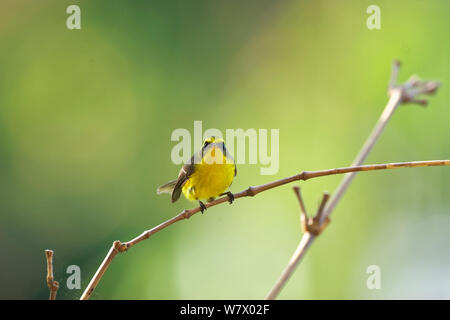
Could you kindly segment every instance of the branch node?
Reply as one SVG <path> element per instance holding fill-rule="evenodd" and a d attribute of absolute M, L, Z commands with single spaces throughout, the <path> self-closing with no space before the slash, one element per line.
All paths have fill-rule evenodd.
<path fill-rule="evenodd" d="M 329 217 L 322 218 L 322 215 L 324 211 L 325 206 L 330 197 L 330 193 L 324 191 L 321 203 L 317 211 L 316 215 L 312 218 L 308 218 L 305 206 L 301 194 L 299 186 L 294 186 L 293 190 L 296 195 L 300 208 L 300 213 L 301 229 L 303 233 L 310 233 L 314 236 L 318 236 L 324 229 L 330 221 Z"/>
<path fill-rule="evenodd" d="M 180 214 L 182 215 L 184 219 L 189 219 L 191 215 L 190 212 L 190 210 L 184 209 L 182 213 Z"/>
<path fill-rule="evenodd" d="M 303 171 L 297 175 L 297 180 L 304 180 L 304 181 L 308 179 L 307 174 L 307 172 Z"/>
<path fill-rule="evenodd" d="M 248 187 L 246 192 L 248 196 L 254 197 L 257 194 L 252 186 L 250 186 Z"/>
<path fill-rule="evenodd" d="M 113 244 L 114 248 L 116 251 L 121 253 L 122 252 L 127 251 L 128 247 L 127 244 L 120 242 L 122 241 L 116 240 Z"/>
<path fill-rule="evenodd" d="M 400 64 L 398 61 L 394 61 L 392 69 L 391 79 L 389 85 L 389 95 L 391 95 L 395 90 L 400 91 L 400 103 L 408 103 L 417 104 L 422 106 L 426 106 L 428 102 L 427 100 L 418 98 L 418 96 L 423 94 L 428 95 L 435 94 L 440 85 L 439 81 L 426 81 L 422 80 L 416 75 L 412 75 L 408 80 L 408 81 L 402 84 L 397 84 L 397 81 Z"/>
<path fill-rule="evenodd" d="M 309 232 L 314 236 L 316 237 L 320 235 L 328 224 L 330 223 L 331 219 L 328 217 L 327 216 L 321 224 L 320 221 L 315 219 L 313 219 L 313 221 L 308 227 L 308 232 Z"/>

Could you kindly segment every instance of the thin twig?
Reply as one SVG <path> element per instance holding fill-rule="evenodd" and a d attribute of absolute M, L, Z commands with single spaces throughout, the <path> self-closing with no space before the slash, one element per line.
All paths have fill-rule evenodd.
<path fill-rule="evenodd" d="M 300 209 L 300 215 L 301 229 L 304 234 L 307 231 L 308 217 L 304 203 L 301 195 L 300 188 L 301 187 L 295 186 L 293 187 L 294 193 L 295 193 L 299 203 Z"/>
<path fill-rule="evenodd" d="M 265 299 L 270 300 L 274 299 L 279 292 L 280 292 L 295 270 L 299 262 L 303 257 L 307 250 L 311 245 L 314 241 L 316 237 L 309 232 L 305 232 L 302 237 L 297 247 L 287 265 L 283 271 L 279 279 L 278 279 Z"/>
<path fill-rule="evenodd" d="M 314 178 L 351 172 L 382 170 L 400 168 L 434 166 L 450 166 L 450 160 L 434 160 L 430 161 L 423 161 L 380 164 L 352 167 L 337 168 L 328 170 L 310 171 L 304 171 L 298 174 L 262 185 L 250 187 L 238 193 L 234 194 L 234 199 L 246 197 L 253 197 L 262 192 L 299 180 L 308 180 Z M 200 212 L 200 206 L 192 209 L 183 211 L 177 215 L 155 227 L 144 232 L 132 240 L 123 243 L 117 240 L 113 244 L 107 255 L 94 275 L 81 297 L 82 300 L 89 299 L 92 293 L 117 253 L 125 251 L 137 244 L 147 239 L 152 235 L 178 221 L 190 218 L 193 215 Z M 227 202 L 228 202 L 228 197 L 223 197 L 204 204 L 208 208 Z"/>
<path fill-rule="evenodd" d="M 301 240 L 291 259 L 285 268 L 279 280 L 274 285 L 271 292 L 279 292 L 292 275 L 298 262 L 301 260 L 306 251 L 304 248 L 308 248 L 314 240 L 323 230 L 328 224 L 330 220 L 327 218 L 322 224 L 320 221 L 326 204 L 329 198 L 329 194 L 326 192 L 323 193 L 323 197 L 316 214 L 313 218 L 308 219 L 305 209 L 304 211 L 305 206 L 301 194 L 299 186 L 294 186 L 293 189 L 299 202 L 301 214 L 301 230 L 304 235 Z M 275 297 L 268 295 L 265 299 L 272 299 Z"/>
<path fill-rule="evenodd" d="M 322 221 L 322 217 L 324 210 L 325 207 L 328 201 L 330 196 L 328 192 L 324 192 L 323 195 L 323 197 L 320 205 L 316 214 L 315 219 L 317 219 L 318 222 L 320 222 Z"/>
<path fill-rule="evenodd" d="M 59 285 L 58 281 L 54 281 L 53 268 L 53 256 L 54 252 L 51 250 L 46 249 L 45 252 L 47 263 L 47 276 L 46 281 L 47 279 L 47 285 L 50 291 L 49 300 L 55 300 Z"/>
<path fill-rule="evenodd" d="M 394 61 L 388 91 L 390 98 L 380 118 L 360 151 L 353 162 L 352 167 L 358 167 L 363 164 L 395 110 L 402 104 L 407 103 L 417 103 L 426 106 L 427 100 L 418 100 L 417 95 L 424 94 L 434 94 L 439 86 L 438 81 L 421 81 L 416 77 L 411 77 L 406 84 L 398 85 L 397 80 L 400 64 L 398 61 Z M 287 266 L 266 297 L 266 299 L 275 299 L 288 280 L 314 239 L 317 235 L 306 232 L 301 239 L 299 244 Z M 362 170 L 347 171 L 347 172 L 324 211 L 319 220 L 319 230 L 323 230 L 322 224 L 328 223 L 330 214 L 340 200 L 358 171 L 364 171 Z M 386 170 L 395 167 L 399 167 L 399 164 L 387 164 Z M 420 166 L 419 162 L 416 162 L 414 166 Z M 368 170 L 378 170 L 373 168 Z M 368 166 L 362 166 L 367 168 Z"/>

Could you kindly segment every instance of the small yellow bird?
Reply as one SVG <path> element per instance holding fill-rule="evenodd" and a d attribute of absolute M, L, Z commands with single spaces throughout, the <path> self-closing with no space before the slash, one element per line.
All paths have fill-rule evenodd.
<path fill-rule="evenodd" d="M 234 160 L 225 147 L 223 139 L 212 136 L 205 140 L 202 149 L 191 157 L 190 161 L 183 166 L 180 171 L 177 179 L 169 182 L 161 186 L 157 189 L 157 194 L 166 193 L 171 193 L 172 203 L 178 200 L 182 191 L 188 200 L 199 201 L 201 213 L 207 208 L 201 200 L 213 201 L 216 197 L 227 194 L 231 205 L 234 199 L 232 192 L 224 192 L 230 187 L 237 172 L 236 165 Z"/>

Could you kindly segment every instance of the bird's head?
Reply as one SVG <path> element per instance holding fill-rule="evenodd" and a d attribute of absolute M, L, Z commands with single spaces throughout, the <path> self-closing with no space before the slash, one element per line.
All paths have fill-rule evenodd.
<path fill-rule="evenodd" d="M 217 145 L 225 143 L 223 142 L 225 141 L 221 138 L 213 136 L 212 136 L 205 139 L 203 145 L 204 148 L 211 144 L 217 144 Z"/>
<path fill-rule="evenodd" d="M 212 136 L 205 139 L 203 144 L 202 151 L 203 157 L 210 158 L 218 158 L 215 160 L 211 162 L 218 163 L 223 163 L 223 155 L 227 155 L 227 152 L 225 147 L 224 140 L 221 138 L 213 136 Z"/>

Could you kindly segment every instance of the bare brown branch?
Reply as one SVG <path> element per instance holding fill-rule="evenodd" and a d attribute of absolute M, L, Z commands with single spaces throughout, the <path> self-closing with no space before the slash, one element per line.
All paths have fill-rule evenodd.
<path fill-rule="evenodd" d="M 364 162 L 377 141 L 383 130 L 395 111 L 401 104 L 408 103 L 414 103 L 422 105 L 427 105 L 427 100 L 416 97 L 422 94 L 430 95 L 435 93 L 440 84 L 436 81 L 421 81 L 418 77 L 413 76 L 404 84 L 398 85 L 397 82 L 400 65 L 399 61 L 394 61 L 388 91 L 390 98 L 383 112 L 374 128 L 358 154 L 354 160 L 351 168 L 361 168 L 359 169 L 334 169 L 340 173 L 346 173 L 339 186 L 328 204 L 323 210 L 323 214 L 320 215 L 318 223 L 318 233 L 314 234 L 310 232 L 304 234 L 297 248 L 287 266 L 266 297 L 266 299 L 275 299 L 286 283 L 314 239 L 323 229 L 329 223 L 329 216 L 340 200 L 355 176 L 356 172 L 363 171 L 385 169 L 390 169 L 404 167 L 417 167 L 427 165 L 426 162 L 418 162 L 390 164 L 369 166 L 361 166 Z M 438 162 L 429 163 L 430 165 L 448 165 L 448 161 L 444 160 L 441 164 Z"/>
<path fill-rule="evenodd" d="M 246 197 L 253 197 L 262 192 L 299 180 L 309 180 L 309 179 L 352 172 L 380 170 L 413 167 L 436 166 L 446 166 L 450 165 L 450 160 L 435 160 L 431 161 L 423 161 L 395 163 L 371 165 L 355 167 L 348 167 L 325 170 L 313 171 L 304 171 L 299 174 L 265 184 L 248 188 L 238 193 L 234 194 L 235 199 Z M 157 232 L 162 230 L 178 221 L 190 218 L 193 215 L 200 212 L 200 206 L 192 209 L 183 211 L 177 215 L 170 219 L 151 229 L 144 231 L 142 234 L 131 240 L 123 243 L 116 240 L 85 290 L 81 298 L 82 300 L 89 299 L 92 293 L 117 253 L 125 251 L 137 244 L 147 239 Z M 204 204 L 208 208 L 224 203 L 228 203 L 228 197 L 226 196 Z"/>
<path fill-rule="evenodd" d="M 46 249 L 45 252 L 47 263 L 47 276 L 46 281 L 47 279 L 47 285 L 50 291 L 49 300 L 55 300 L 59 285 L 58 281 L 54 281 L 53 268 L 53 256 L 54 252 L 51 250 Z"/>

